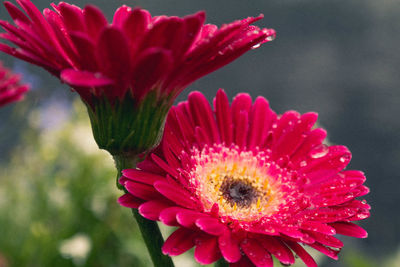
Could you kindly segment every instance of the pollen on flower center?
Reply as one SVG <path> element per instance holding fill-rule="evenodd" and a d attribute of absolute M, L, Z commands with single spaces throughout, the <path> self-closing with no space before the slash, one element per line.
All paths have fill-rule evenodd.
<path fill-rule="evenodd" d="M 219 207 L 220 215 L 242 221 L 248 221 L 257 219 L 274 213 L 282 198 L 280 190 L 280 181 L 270 175 L 270 167 L 274 164 L 270 160 L 269 153 L 264 151 L 241 151 L 237 146 L 227 147 L 223 145 L 215 145 L 212 147 L 205 147 L 200 151 L 194 148 L 192 156 L 193 164 L 189 174 L 191 178 L 190 183 L 199 199 L 201 200 L 206 210 L 211 210 L 212 206 L 217 203 Z"/>

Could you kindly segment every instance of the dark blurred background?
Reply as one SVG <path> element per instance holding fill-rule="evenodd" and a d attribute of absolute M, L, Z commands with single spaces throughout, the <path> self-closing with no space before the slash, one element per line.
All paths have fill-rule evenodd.
<path fill-rule="evenodd" d="M 231 64 L 197 81 L 184 91 L 177 101 L 184 100 L 191 90 L 201 90 L 211 100 L 218 88 L 224 88 L 230 97 L 240 92 L 248 92 L 254 97 L 261 95 L 268 98 L 273 109 L 280 113 L 292 109 L 302 112 L 313 111 L 319 112 L 319 124 L 328 131 L 328 137 L 331 142 L 348 146 L 354 155 L 349 168 L 365 171 L 371 192 L 366 198 L 372 206 L 372 217 L 360 224 L 370 232 L 366 240 L 347 239 L 342 253 L 344 260 L 335 261 L 323 258 L 321 266 L 391 266 L 400 266 L 400 186 L 398 166 L 400 159 L 400 72 L 400 1 L 396 0 L 326 0 L 281 0 L 277 1 L 265 0 L 238 1 L 186 0 L 108 1 L 68 1 L 82 7 L 90 3 L 99 6 L 107 15 L 110 21 L 115 8 L 123 4 L 147 8 L 154 16 L 163 14 L 183 16 L 201 10 L 207 11 L 207 22 L 219 25 L 238 19 L 263 13 L 266 17 L 256 24 L 262 27 L 274 28 L 277 32 L 277 39 L 246 54 Z M 37 136 L 41 135 L 43 130 L 71 117 L 71 104 L 76 95 L 56 79 L 37 67 L 28 65 L 1 53 L 0 58 L 7 67 L 26 74 L 25 81 L 30 82 L 33 88 L 24 101 L 4 108 L 0 110 L 0 159 L 4 166 L 10 163 L 17 147 L 30 143 L 25 133 L 32 123 L 32 112 L 39 112 Z M 41 9 L 48 7 L 51 1 L 34 0 L 35 4 Z M 0 10 L 0 18 L 10 20 L 3 6 Z M 49 112 L 49 105 L 59 112 Z"/>

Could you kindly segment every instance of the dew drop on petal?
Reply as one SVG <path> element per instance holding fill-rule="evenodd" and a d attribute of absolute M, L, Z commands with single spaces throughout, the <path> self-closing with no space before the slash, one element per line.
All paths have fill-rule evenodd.
<path fill-rule="evenodd" d="M 350 159 L 350 156 L 346 154 L 347 155 L 342 155 L 344 156 L 340 157 L 339 161 L 343 163 L 344 163 Z"/>
<path fill-rule="evenodd" d="M 307 166 L 307 162 L 306 161 L 302 161 L 299 163 L 300 167 L 306 167 Z"/>
<path fill-rule="evenodd" d="M 265 39 L 268 41 L 273 41 L 275 39 L 275 35 L 270 35 L 272 36 L 269 36 Z"/>
<path fill-rule="evenodd" d="M 316 159 L 326 156 L 329 151 L 329 147 L 327 145 L 323 144 L 320 145 L 310 151 L 309 156 L 314 159 Z"/>
<path fill-rule="evenodd" d="M 256 49 L 260 47 L 262 45 L 259 43 L 251 47 L 251 49 Z"/>

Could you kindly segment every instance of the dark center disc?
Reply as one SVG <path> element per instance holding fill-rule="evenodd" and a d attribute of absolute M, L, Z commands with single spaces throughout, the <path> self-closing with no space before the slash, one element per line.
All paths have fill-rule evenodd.
<path fill-rule="evenodd" d="M 249 206 L 257 200 L 259 193 L 251 184 L 245 181 L 241 180 L 234 179 L 230 177 L 225 177 L 220 189 L 225 200 L 229 202 L 232 206 L 236 205 L 241 208 Z"/>

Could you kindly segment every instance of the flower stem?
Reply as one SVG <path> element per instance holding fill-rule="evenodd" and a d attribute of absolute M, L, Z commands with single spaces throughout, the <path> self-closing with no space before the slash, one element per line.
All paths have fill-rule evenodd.
<path fill-rule="evenodd" d="M 157 222 L 149 220 L 143 217 L 139 214 L 137 209 L 132 209 L 132 212 L 136 220 L 145 243 L 153 263 L 155 267 L 175 267 L 170 257 L 163 254 L 161 248 L 164 242 L 162 235 L 157 224 Z M 117 186 L 119 189 L 123 189 L 121 185 L 119 185 L 118 180 L 122 170 L 130 168 L 135 168 L 137 163 L 141 161 L 140 157 L 136 155 L 114 155 L 115 164 L 118 172 L 117 179 Z"/>
<path fill-rule="evenodd" d="M 215 267 L 229 267 L 229 263 L 225 261 L 223 257 L 215 263 Z"/>

